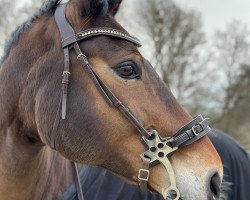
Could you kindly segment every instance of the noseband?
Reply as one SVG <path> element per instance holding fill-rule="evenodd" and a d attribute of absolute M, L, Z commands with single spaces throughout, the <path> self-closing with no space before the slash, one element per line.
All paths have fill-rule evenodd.
<path fill-rule="evenodd" d="M 90 29 L 80 32 L 77 35 L 67 20 L 65 14 L 66 4 L 60 4 L 55 11 L 55 19 L 61 35 L 62 41 L 62 47 L 64 51 L 64 63 L 65 61 L 62 83 L 62 114 L 61 119 L 66 119 L 68 87 L 70 72 L 69 68 L 70 62 L 69 52 L 73 48 L 83 68 L 86 71 L 101 94 L 110 106 L 116 107 L 137 129 L 141 133 L 144 145 L 145 143 L 146 151 L 140 155 L 143 163 L 138 175 L 139 185 L 142 190 L 146 190 L 149 177 L 149 169 L 150 165 L 162 163 L 168 173 L 170 182 L 170 186 L 168 187 L 166 196 L 170 199 L 180 199 L 180 193 L 177 187 L 175 174 L 169 159 L 172 154 L 180 147 L 192 144 L 207 134 L 211 130 L 209 126 L 209 120 L 204 118 L 200 115 L 194 119 L 182 128 L 172 137 L 162 138 L 156 130 L 147 130 L 142 124 L 119 99 L 111 92 L 94 70 L 87 58 L 81 50 L 78 43 L 88 39 L 92 37 L 105 36 L 121 39 L 130 42 L 139 47 L 141 46 L 139 40 L 121 31 L 105 27 Z M 73 163 L 75 174 L 75 179 L 78 197 L 79 200 L 83 200 L 83 197 L 76 165 L 77 164 Z M 55 149 L 55 138 L 52 136 L 51 146 Z"/>

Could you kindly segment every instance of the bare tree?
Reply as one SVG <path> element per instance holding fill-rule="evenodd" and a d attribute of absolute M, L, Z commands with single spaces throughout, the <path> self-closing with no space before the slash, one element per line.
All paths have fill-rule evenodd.
<path fill-rule="evenodd" d="M 163 80 L 171 89 L 180 102 L 188 108 L 191 113 L 198 113 L 202 110 L 204 110 L 211 101 L 216 99 L 215 96 L 206 94 L 210 86 L 209 83 L 213 77 L 209 74 L 213 69 L 207 67 L 213 55 L 207 49 L 205 38 L 202 28 L 201 15 L 195 11 L 191 10 L 183 10 L 171 0 L 139 0 L 132 3 L 138 12 L 137 17 L 132 18 L 137 22 L 133 30 L 137 30 L 140 26 L 140 32 L 144 32 L 148 36 L 146 43 L 150 43 L 151 47 L 148 48 L 153 55 L 150 60 L 158 71 Z"/>
<path fill-rule="evenodd" d="M 43 1 L 43 0 L 26 1 L 21 6 L 17 7 L 18 0 L 12 0 L 14 1 L 6 0 L 0 0 L 0 11 L 1 15 L 0 22 L 0 49 L 1 49 L 2 49 L 6 39 L 15 28 L 24 21 L 28 18 L 36 11 Z M 1 50 L 0 51 L 0 55 L 1 54 Z"/>
<path fill-rule="evenodd" d="M 225 75 L 224 79 L 225 85 L 224 91 L 225 91 L 224 99 L 222 107 L 222 113 L 219 121 L 223 121 L 223 126 L 224 130 L 229 131 L 232 129 L 230 128 L 236 125 L 233 122 L 234 118 L 227 115 L 233 110 L 235 110 L 236 105 L 238 102 L 239 98 L 243 98 L 237 88 L 237 84 L 236 83 L 240 81 L 238 77 L 241 77 L 244 70 L 244 66 L 248 66 L 250 63 L 250 49 L 249 32 L 246 26 L 238 21 L 232 21 L 227 27 L 224 31 L 217 31 L 215 35 L 215 45 L 217 54 L 216 61 L 217 59 L 217 64 L 224 73 Z"/>
<path fill-rule="evenodd" d="M 224 130 L 226 130 L 237 139 L 245 146 L 250 145 L 250 133 L 249 135 L 250 126 L 249 121 L 250 123 L 250 103 L 249 105 L 250 99 L 250 65 L 244 65 L 242 66 L 241 67 L 241 73 L 237 77 L 233 84 L 228 89 L 234 94 L 231 94 L 230 106 L 221 118 L 221 119 L 218 124 L 217 122 L 218 127 Z"/>
<path fill-rule="evenodd" d="M 193 11 L 185 11 L 176 5 L 173 1 L 169 0 L 139 0 L 140 8 L 140 13 L 141 17 L 140 21 L 143 25 L 150 37 L 153 41 L 155 50 L 154 52 L 155 64 L 156 69 L 159 70 L 162 75 L 164 81 L 169 85 L 174 82 L 172 78 L 176 78 L 173 74 L 177 75 L 180 80 L 184 78 L 185 72 L 188 65 L 192 62 L 192 58 L 199 56 L 196 50 L 198 46 L 204 43 L 204 35 L 201 30 L 201 24 L 200 15 Z"/>
<path fill-rule="evenodd" d="M 5 39 L 6 35 L 10 34 L 9 33 L 9 31 L 12 27 L 13 26 L 12 23 L 14 19 L 11 15 L 13 12 L 14 6 L 13 1 L 4 0 L 0 0 L 0 11 L 1 15 L 0 22 L 0 46 L 3 46 L 3 42 Z"/>

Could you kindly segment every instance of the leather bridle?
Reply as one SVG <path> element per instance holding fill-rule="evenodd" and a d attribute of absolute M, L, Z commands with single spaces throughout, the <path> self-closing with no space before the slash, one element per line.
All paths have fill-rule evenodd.
<path fill-rule="evenodd" d="M 163 164 L 169 175 L 170 183 L 166 196 L 170 199 L 180 199 L 180 193 L 177 187 L 175 174 L 171 164 L 168 158 L 180 147 L 190 145 L 204 136 L 212 129 L 209 126 L 209 120 L 204 118 L 200 115 L 194 119 L 182 128 L 172 137 L 162 138 L 156 130 L 147 130 L 142 124 L 130 111 L 108 88 L 97 74 L 80 48 L 78 43 L 88 39 L 92 37 L 105 36 L 122 39 L 132 43 L 140 48 L 141 45 L 139 40 L 121 31 L 105 27 L 89 29 L 76 34 L 66 18 L 65 13 L 66 4 L 59 4 L 55 12 L 55 19 L 62 38 L 62 47 L 64 51 L 64 63 L 65 61 L 62 83 L 62 100 L 61 104 L 62 116 L 61 115 L 62 121 L 66 119 L 68 88 L 70 72 L 69 65 L 70 67 L 70 58 L 69 54 L 70 50 L 74 50 L 80 63 L 91 79 L 99 91 L 100 93 L 110 106 L 116 107 L 137 129 L 141 134 L 146 147 L 146 151 L 141 156 L 143 163 L 138 175 L 139 185 L 142 190 L 146 190 L 149 177 L 149 168 L 151 164 Z M 83 200 L 83 195 L 79 179 L 78 170 L 76 165 L 74 162 L 73 164 L 75 175 L 75 181 L 78 197 L 79 200 Z M 52 135 L 51 144 L 52 148 L 56 149 L 54 137 Z"/>

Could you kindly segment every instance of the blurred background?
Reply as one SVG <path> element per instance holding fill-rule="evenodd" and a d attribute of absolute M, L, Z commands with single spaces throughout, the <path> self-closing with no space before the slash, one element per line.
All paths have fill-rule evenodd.
<path fill-rule="evenodd" d="M 137 36 L 142 42 L 143 46 L 141 52 L 153 65 L 163 80 L 170 88 L 181 104 L 194 116 L 201 113 L 212 118 L 212 126 L 221 129 L 234 137 L 250 151 L 250 31 L 250 11 L 250 0 L 240 0 L 236 1 L 230 0 L 211 0 L 207 1 L 189 0 L 123 0 L 117 19 L 131 34 Z M 16 26 L 34 14 L 41 5 L 44 0 L 0 0 L 0 55 L 2 54 L 5 41 Z"/>

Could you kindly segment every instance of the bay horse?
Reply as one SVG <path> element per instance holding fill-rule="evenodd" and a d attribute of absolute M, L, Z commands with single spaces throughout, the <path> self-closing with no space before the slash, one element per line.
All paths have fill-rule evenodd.
<path fill-rule="evenodd" d="M 135 184 L 139 181 L 140 186 L 144 189 L 148 186 L 151 191 L 157 192 L 167 199 L 197 199 L 201 200 L 218 198 L 223 172 L 222 162 L 214 147 L 206 134 L 211 130 L 208 124 L 208 120 L 200 116 L 193 119 L 179 104 L 148 62 L 138 51 L 139 41 L 130 35 L 114 18 L 119 8 L 121 0 L 71 0 L 62 3 L 58 0 L 47 0 L 36 15 L 17 29 L 12 35 L 6 46 L 5 53 L 1 61 L 0 80 L 0 199 L 55 199 L 63 194 L 72 183 L 77 172 L 75 164 L 73 170 L 71 161 L 83 164 L 100 166 L 123 178 L 128 182 Z"/>

